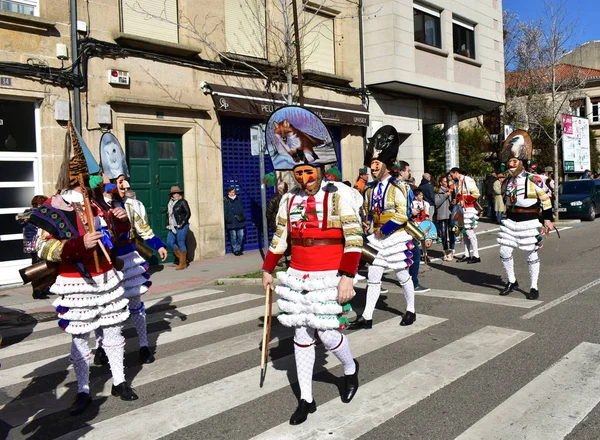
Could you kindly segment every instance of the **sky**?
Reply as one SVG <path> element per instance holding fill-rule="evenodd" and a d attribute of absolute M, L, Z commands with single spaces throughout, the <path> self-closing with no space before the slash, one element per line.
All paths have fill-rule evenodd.
<path fill-rule="evenodd" d="M 598 26 L 598 20 L 600 16 L 600 0 L 567 0 L 568 9 L 573 15 L 573 20 L 578 20 L 580 31 L 573 40 L 574 47 L 588 41 L 595 40 L 600 40 L 600 26 Z M 503 8 L 517 13 L 522 21 L 534 20 L 540 17 L 543 10 L 544 0 L 503 0 Z M 559 2 L 564 0 L 551 0 L 549 1 Z"/>

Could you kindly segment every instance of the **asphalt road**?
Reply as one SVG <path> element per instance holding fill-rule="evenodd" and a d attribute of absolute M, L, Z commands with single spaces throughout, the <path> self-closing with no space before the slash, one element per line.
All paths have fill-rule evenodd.
<path fill-rule="evenodd" d="M 600 220 L 563 229 L 560 239 L 553 233 L 541 251 L 540 301 L 524 300 L 529 280 L 525 253 L 515 252 L 516 275 L 524 292 L 498 297 L 504 283 L 494 232 L 478 235 L 482 261 L 478 264 L 432 261 L 421 273 L 421 284 L 433 289 L 416 297 L 417 322 L 408 328 L 397 325 L 406 303 L 392 273 L 384 277 L 389 293 L 379 300 L 372 330 L 346 333 L 359 364 L 361 385 L 354 402 L 341 404 L 338 390 L 343 372 L 333 356 L 318 350 L 313 394 L 319 408 L 302 426 L 290 427 L 287 422 L 297 403 L 291 330 L 275 324 L 265 387 L 259 388 L 259 349 L 263 293 L 258 286 L 210 286 L 202 290 L 180 293 L 147 303 L 151 344 L 156 344 L 156 363 L 139 366 L 135 331 L 127 329 L 127 377 L 132 381 L 141 399 L 129 403 L 110 396 L 110 372 L 108 367 L 92 367 L 93 405 L 80 417 L 69 417 L 67 409 L 76 391 L 74 374 L 68 364 L 69 337 L 53 326 L 40 325 L 29 334 L 8 336 L 0 353 L 0 438 L 6 438 L 221 439 L 390 439 L 600 439 L 600 336 L 598 329 L 600 278 L 595 266 L 600 258 Z M 364 304 L 364 282 L 357 287 L 354 309 L 360 312 Z"/>

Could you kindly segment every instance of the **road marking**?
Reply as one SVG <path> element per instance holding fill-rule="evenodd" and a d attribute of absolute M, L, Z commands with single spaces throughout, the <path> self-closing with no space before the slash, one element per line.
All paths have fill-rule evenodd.
<path fill-rule="evenodd" d="M 277 369 L 273 367 L 273 362 L 269 362 L 266 379 L 263 388 L 258 387 L 260 371 L 260 365 L 248 370 L 123 414 L 91 425 L 58 438 L 64 440 L 76 438 L 84 439 L 135 438 L 143 431 L 145 440 L 157 439 L 253 400 L 266 395 L 290 385 L 289 372 L 294 378 L 295 364 L 293 355 L 289 355 L 275 361 Z M 399 327 L 400 316 L 375 325 L 372 330 L 353 333 L 351 343 L 353 355 L 357 357 L 370 353 L 383 347 L 420 332 L 429 327 L 446 321 L 442 318 L 419 315 L 419 320 L 409 327 Z M 325 366 L 315 368 L 315 373 L 338 366 L 339 362 L 334 355 L 325 356 Z M 211 397 L 207 404 L 207 396 Z"/>
<path fill-rule="evenodd" d="M 149 340 L 157 337 L 157 345 L 165 344 L 177 341 L 257 319 L 264 313 L 264 306 L 261 306 L 220 316 L 189 324 L 178 326 L 166 331 L 162 330 L 148 334 Z M 64 362 L 53 362 L 59 359 L 64 358 L 68 366 L 70 363 L 65 355 L 40 361 L 3 370 L 0 376 L 0 387 L 5 387 L 14 384 L 28 381 L 33 378 L 62 371 L 66 368 Z M 140 348 L 135 344 L 126 344 L 125 348 L 126 352 L 135 352 Z M 275 303 L 272 310 L 274 315 L 279 311 Z"/>
<path fill-rule="evenodd" d="M 195 291 L 170 294 L 159 298 L 144 301 L 147 313 L 152 313 L 153 311 L 149 309 L 153 306 L 164 301 L 166 297 L 171 297 L 172 301 L 171 304 L 175 301 L 184 301 L 190 299 L 195 299 L 223 292 L 222 290 L 208 289 L 203 289 Z M 2 329 L 2 335 L 6 338 L 10 336 L 26 333 L 34 333 L 51 329 L 58 329 L 57 319 L 49 321 L 38 323 L 33 328 L 25 326 L 14 327 L 6 329 Z M 147 293 L 143 298 L 151 294 Z"/>
<path fill-rule="evenodd" d="M 584 342 L 566 355 L 556 364 L 538 376 L 460 435 L 456 440 L 479 440 L 532 439 L 557 440 L 565 438 L 573 429 L 600 401 L 600 345 Z"/>
<path fill-rule="evenodd" d="M 550 309 L 571 298 L 599 284 L 600 284 L 600 278 L 599 278 L 583 286 L 549 302 L 542 306 L 522 316 L 521 315 L 521 319 L 530 319 Z"/>
<path fill-rule="evenodd" d="M 215 362 L 250 351 L 255 350 L 258 357 L 262 330 L 235 337 L 205 346 L 157 359 L 150 367 L 141 369 L 136 375 L 132 385 L 137 387 L 165 379 L 178 374 Z M 8 399 L 7 404 L 0 406 L 3 421 L 15 427 L 69 408 L 77 389 L 73 385 L 74 376 L 66 377 L 55 389 L 28 398 L 16 400 L 10 403 L 17 396 L 1 396 L 2 401 Z M 95 397 L 107 397 L 111 395 L 112 382 L 109 374 L 94 379 L 90 385 L 91 395 Z M 280 342 L 293 336 L 293 330 L 282 326 L 275 326 L 273 330 L 270 345 Z"/>
<path fill-rule="evenodd" d="M 307 440 L 336 439 L 345 440 L 358 438 L 446 386 L 531 336 L 533 333 L 489 326 L 483 328 L 361 386 L 351 404 L 344 404 L 337 398 L 319 406 L 316 413 L 311 414 L 300 430 L 286 422 L 279 425 L 255 437 L 254 440 L 267 440 L 302 439 Z"/>
<path fill-rule="evenodd" d="M 65 332 L 37 339 L 25 341 L 0 349 L 0 359 L 5 359 L 10 357 L 24 354 L 47 348 L 70 343 L 72 338 L 70 334 Z M 231 296 L 175 309 L 171 313 L 184 316 L 199 313 L 254 300 L 262 298 L 262 295 L 244 293 L 242 294 Z M 146 319 L 148 323 L 160 322 L 166 319 L 164 315 L 165 311 L 149 314 Z"/>
<path fill-rule="evenodd" d="M 525 308 L 531 308 L 542 303 L 542 301 L 534 301 L 523 298 L 519 298 L 495 295 L 491 294 L 485 294 L 470 292 L 454 291 L 431 289 L 430 291 L 425 293 L 417 292 L 417 296 L 427 296 L 445 298 L 462 300 L 514 307 Z"/>

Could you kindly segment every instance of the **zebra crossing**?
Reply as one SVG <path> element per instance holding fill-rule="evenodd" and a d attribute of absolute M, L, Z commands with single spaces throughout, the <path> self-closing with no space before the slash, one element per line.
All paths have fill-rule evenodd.
<path fill-rule="evenodd" d="M 391 421 L 448 386 L 459 382 L 499 356 L 508 353 L 535 336 L 534 332 L 490 325 L 474 329 L 412 360 L 396 365 L 384 374 L 363 382 L 351 404 L 343 404 L 338 397 L 318 402 L 318 409 L 301 427 L 291 426 L 285 421 L 290 414 L 268 421 L 261 432 L 246 432 L 229 414 L 286 391 L 293 400 L 290 388 L 295 382 L 295 367 L 291 339 L 294 332 L 282 326 L 274 326 L 270 343 L 271 355 L 264 387 L 259 387 L 259 345 L 262 333 L 260 320 L 263 310 L 261 295 L 250 293 L 228 294 L 218 289 L 204 289 L 171 295 L 168 302 L 157 299 L 147 299 L 148 321 L 157 325 L 165 320 L 165 313 L 151 307 L 167 304 L 178 306 L 170 318 L 185 316 L 191 319 L 175 323 L 166 331 L 151 326 L 149 335 L 159 348 L 169 348 L 152 364 L 134 368 L 135 375 L 127 374 L 133 386 L 146 391 L 154 387 L 175 390 L 159 398 L 140 392 L 140 400 L 132 405 L 111 397 L 110 371 L 92 367 L 91 394 L 99 405 L 98 413 L 78 422 L 68 416 L 68 409 L 77 390 L 74 374 L 68 360 L 70 338 L 52 323 L 42 323 L 20 342 L 0 350 L 3 367 L 0 371 L 0 438 L 9 438 L 80 439 L 157 439 L 167 437 L 218 417 L 224 417 L 223 423 L 233 426 L 234 439 L 352 439 L 368 436 L 371 431 Z M 493 439 L 563 439 L 600 403 L 600 344 L 582 342 L 485 415 L 465 426 L 457 440 Z M 360 360 L 383 356 L 390 347 L 436 332 L 436 328 L 451 324 L 451 318 L 419 314 L 416 322 L 408 327 L 399 327 L 401 316 L 376 322 L 372 330 L 349 333 L 353 355 Z M 543 302 L 465 292 L 434 290 L 424 296 L 520 308 L 534 308 Z M 177 380 L 214 366 L 241 363 L 231 374 L 215 374 L 215 380 L 181 385 Z M 315 364 L 315 374 L 335 370 L 334 376 L 340 376 L 339 360 L 331 355 L 323 356 L 323 362 Z M 138 347 L 136 338 L 129 338 L 125 353 L 136 354 Z M 208 438 L 192 430 L 184 438 Z M 47 427 L 42 436 L 34 427 Z M 11 329 L 10 335 L 19 335 L 19 329 Z M 61 420 L 70 421 L 65 429 Z"/>

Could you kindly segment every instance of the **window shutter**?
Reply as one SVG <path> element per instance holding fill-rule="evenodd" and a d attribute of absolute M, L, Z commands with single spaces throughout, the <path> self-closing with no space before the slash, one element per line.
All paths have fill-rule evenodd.
<path fill-rule="evenodd" d="M 594 98 L 590 98 L 590 100 L 592 104 L 599 103 L 600 101 L 600 97 L 592 97 Z"/>
<path fill-rule="evenodd" d="M 177 0 L 121 0 L 122 12 L 122 29 L 123 33 L 130 34 L 173 43 L 178 43 L 178 21 Z"/>
<path fill-rule="evenodd" d="M 227 52 L 259 58 L 266 58 L 266 8 L 265 0 L 225 0 L 225 26 L 226 50 Z"/>
<path fill-rule="evenodd" d="M 303 41 L 300 42 L 303 52 L 304 62 L 302 68 L 305 70 L 312 70 L 335 74 L 335 52 L 334 29 L 334 21 L 333 17 L 322 15 L 306 10 L 304 11 L 305 25 Z"/>

